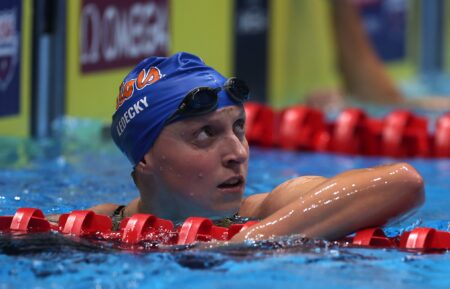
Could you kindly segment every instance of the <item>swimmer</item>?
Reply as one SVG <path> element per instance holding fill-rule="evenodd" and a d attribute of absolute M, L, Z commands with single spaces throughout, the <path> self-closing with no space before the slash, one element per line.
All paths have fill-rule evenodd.
<path fill-rule="evenodd" d="M 177 222 L 192 216 L 215 218 L 224 218 L 236 215 L 260 220 L 257 224 L 235 235 L 230 242 L 242 242 L 246 240 L 262 240 L 300 233 L 307 237 L 334 240 L 341 238 L 359 229 L 383 225 L 407 213 L 421 205 L 424 200 L 424 188 L 422 178 L 414 168 L 406 163 L 402 163 L 345 172 L 328 179 L 320 176 L 306 176 L 295 178 L 281 184 L 271 192 L 258 194 L 243 198 L 246 183 L 249 157 L 249 146 L 245 136 L 245 114 L 243 103 L 249 98 L 249 89 L 243 81 L 236 78 L 226 78 L 192 54 L 179 53 L 169 57 L 150 57 L 138 64 L 123 81 L 116 103 L 117 109 L 112 118 L 111 132 L 113 140 L 134 166 L 131 175 L 141 196 L 126 205 L 103 204 L 90 208 L 93 212 L 112 216 L 116 222 L 137 213 L 146 213 Z"/>

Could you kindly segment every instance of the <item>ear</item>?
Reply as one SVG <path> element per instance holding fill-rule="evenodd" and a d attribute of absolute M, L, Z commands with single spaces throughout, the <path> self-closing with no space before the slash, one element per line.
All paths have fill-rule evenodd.
<path fill-rule="evenodd" d="M 142 202 L 146 202 L 149 196 L 154 194 L 154 189 L 157 188 L 157 179 L 154 173 L 155 172 L 154 167 L 154 163 L 152 154 L 149 151 L 143 158 L 135 167 L 131 175 L 135 184 L 139 190 Z"/>
<path fill-rule="evenodd" d="M 135 170 L 137 173 L 148 174 L 148 173 L 153 171 L 154 164 L 152 152 L 151 154 L 151 150 L 150 152 L 146 153 L 141 161 L 135 166 Z"/>

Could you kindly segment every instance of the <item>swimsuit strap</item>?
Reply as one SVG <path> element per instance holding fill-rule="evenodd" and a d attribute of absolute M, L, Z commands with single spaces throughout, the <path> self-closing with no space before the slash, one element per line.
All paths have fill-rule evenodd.
<path fill-rule="evenodd" d="M 124 213 L 126 206 L 127 205 L 121 205 L 116 208 L 111 216 L 112 224 L 112 230 L 115 231 L 119 230 L 120 226 L 120 224 L 124 218 Z"/>
<path fill-rule="evenodd" d="M 216 220 L 212 220 L 214 225 L 224 227 L 229 227 L 233 224 L 243 224 L 247 222 L 252 220 L 256 220 L 257 219 L 247 217 L 243 217 L 241 216 L 237 213 L 236 213 L 230 217 L 226 217 Z"/>

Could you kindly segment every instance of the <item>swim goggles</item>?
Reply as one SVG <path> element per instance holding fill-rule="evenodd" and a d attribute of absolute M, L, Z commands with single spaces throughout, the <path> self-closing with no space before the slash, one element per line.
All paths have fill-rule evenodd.
<path fill-rule="evenodd" d="M 222 87 L 213 88 L 209 87 L 198 87 L 191 90 L 184 98 L 174 113 L 165 121 L 165 125 L 169 124 L 181 118 L 204 115 L 215 110 L 218 105 L 218 93 L 223 89 L 227 92 L 231 99 L 237 103 L 240 104 L 249 99 L 249 89 L 245 82 L 235 77 L 232 77 L 227 80 Z"/>

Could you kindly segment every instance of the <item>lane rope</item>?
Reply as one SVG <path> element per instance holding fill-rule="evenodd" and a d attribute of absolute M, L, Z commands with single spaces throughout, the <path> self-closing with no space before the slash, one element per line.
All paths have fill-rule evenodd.
<path fill-rule="evenodd" d="M 199 217 L 188 217 L 181 226 L 177 227 L 169 220 L 162 219 L 150 214 L 137 214 L 123 220 L 118 231 L 112 231 L 112 222 L 110 217 L 97 214 L 91 211 L 76 210 L 68 214 L 61 214 L 57 225 L 51 225 L 40 209 L 32 208 L 19 208 L 14 216 L 0 216 L 0 233 L 5 234 L 21 233 L 56 232 L 61 234 L 85 238 L 93 238 L 99 240 L 122 242 L 130 248 L 143 242 L 150 242 L 156 245 L 188 245 L 196 242 L 221 241 L 228 241 L 236 234 L 258 223 L 257 221 L 250 221 L 244 224 L 233 224 L 227 228 L 214 225 L 210 219 Z M 407 231 L 398 236 L 392 237 L 387 237 L 381 228 L 369 228 L 356 232 L 353 237 L 347 237 L 339 241 L 348 245 L 358 247 L 409 249 L 420 250 L 450 250 L 450 232 L 442 231 L 431 228 L 416 228 L 411 231 Z"/>

